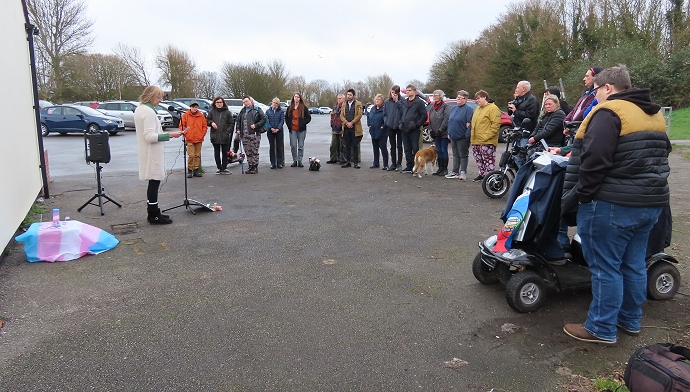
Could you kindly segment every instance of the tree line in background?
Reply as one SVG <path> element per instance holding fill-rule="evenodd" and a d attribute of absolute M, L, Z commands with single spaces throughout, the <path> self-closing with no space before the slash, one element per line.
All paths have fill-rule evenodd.
<path fill-rule="evenodd" d="M 510 5 L 509 11 L 500 17 L 497 23 L 483 30 L 475 41 L 455 41 L 439 54 L 430 71 L 429 86 L 452 94 L 461 88 L 473 93 L 484 88 L 499 104 L 511 100 L 516 81 L 531 80 L 535 94 L 541 96 L 544 79 L 551 85 L 558 85 L 559 78 L 563 79 L 569 101 L 574 102 L 583 90 L 582 78 L 589 67 L 598 66 L 605 68 L 621 63 L 628 65 L 634 86 L 650 88 L 654 101 L 665 106 L 683 107 L 690 105 L 690 34 L 689 2 L 685 0 L 529 0 Z"/>
<path fill-rule="evenodd" d="M 543 79 L 553 86 L 562 78 L 570 101 L 574 101 L 583 88 L 582 77 L 590 66 L 606 67 L 621 63 L 628 65 L 636 87 L 650 87 L 654 101 L 664 105 L 681 107 L 690 105 L 690 38 L 689 0 L 527 0 L 520 3 L 513 3 L 495 24 L 483 30 L 475 41 L 455 41 L 439 54 L 429 73 L 429 82 L 409 81 L 423 91 L 442 90 L 451 97 L 461 88 L 473 93 L 481 89 L 487 90 L 499 104 L 510 100 L 516 81 L 531 80 L 535 94 L 540 95 Z M 39 92 L 44 98 L 59 102 L 83 100 L 136 99 L 145 86 L 156 83 L 169 92 L 170 97 L 239 97 L 249 95 L 266 104 L 275 96 L 283 100 L 290 99 L 293 92 L 299 92 L 310 106 L 333 106 L 337 94 L 354 87 L 360 102 L 373 102 L 376 93 L 387 94 L 394 81 L 385 73 L 358 81 L 344 80 L 337 84 L 320 79 L 307 82 L 303 76 L 291 76 L 282 61 L 276 59 L 266 62 L 236 63 L 224 62 L 218 72 L 199 71 L 192 57 L 185 51 L 171 45 L 162 48 L 151 58 L 136 47 L 118 43 L 111 54 L 89 53 L 93 22 L 86 18 L 86 2 L 82 0 L 26 0 L 31 19 L 41 32 L 36 40 Z M 154 66 L 161 77 L 152 81 Z"/>

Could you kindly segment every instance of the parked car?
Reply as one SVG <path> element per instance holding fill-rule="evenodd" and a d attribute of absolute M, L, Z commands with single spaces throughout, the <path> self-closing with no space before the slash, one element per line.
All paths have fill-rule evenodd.
<path fill-rule="evenodd" d="M 95 101 L 77 101 L 79 102 L 74 102 L 73 105 L 84 106 L 90 107 L 94 109 L 98 108 L 99 104 L 99 102 Z"/>
<path fill-rule="evenodd" d="M 333 110 L 332 108 L 328 107 L 319 107 L 319 109 L 322 113 L 323 114 L 330 114 Z"/>
<path fill-rule="evenodd" d="M 39 110 L 44 108 L 47 107 L 51 106 L 55 106 L 52 102 L 44 100 L 39 100 Z"/>
<path fill-rule="evenodd" d="M 503 143 L 507 142 L 510 131 L 514 126 L 511 117 L 505 112 L 501 111 L 501 125 L 499 129 L 499 142 Z M 429 143 L 433 142 L 428 127 L 429 119 L 427 116 L 427 120 L 424 125 L 423 135 L 423 139 L 425 143 Z M 457 105 L 457 99 L 444 99 L 444 102 L 452 106 Z M 469 99 L 466 104 L 475 109 L 478 105 L 474 99 Z M 430 105 L 434 104 L 429 104 L 427 108 L 429 110 Z"/>
<path fill-rule="evenodd" d="M 178 128 L 181 120 L 181 116 L 191 108 L 185 104 L 181 102 L 171 101 L 162 101 L 157 108 L 159 111 L 164 110 L 168 112 L 172 117 L 173 123 L 172 128 Z M 207 112 L 200 108 L 198 109 L 205 117 L 207 114 Z"/>
<path fill-rule="evenodd" d="M 172 101 L 181 102 L 188 106 L 190 105 L 192 101 L 196 101 L 199 105 L 199 108 L 202 109 L 208 113 L 212 108 L 213 106 L 212 101 L 206 99 L 200 98 L 176 98 Z"/>
<path fill-rule="evenodd" d="M 317 107 L 309 107 L 309 113 L 314 114 L 323 114 L 321 110 Z"/>
<path fill-rule="evenodd" d="M 176 101 L 161 101 L 160 105 L 166 108 L 166 110 L 170 111 L 169 108 L 171 105 L 175 110 L 180 111 L 183 113 L 189 110 L 190 106 L 184 103 Z M 205 117 L 208 113 L 209 112 L 201 108 L 199 108 L 199 112 L 200 110 L 204 115 Z"/>
<path fill-rule="evenodd" d="M 58 105 L 44 108 L 40 111 L 41 131 L 43 136 L 47 136 L 50 132 L 56 132 L 62 135 L 72 132 L 77 132 L 82 133 L 86 131 L 93 132 L 100 130 L 108 131 L 110 135 L 115 135 L 120 131 L 124 130 L 124 124 L 123 120 L 117 117 L 104 114 L 97 110 L 86 106 L 72 105 Z"/>
<path fill-rule="evenodd" d="M 242 99 L 238 98 L 224 98 L 224 99 L 229 110 L 233 115 L 233 116 L 237 117 L 240 111 L 243 107 L 243 104 Z"/>
<path fill-rule="evenodd" d="M 289 105 L 289 104 L 284 102 L 280 102 L 280 106 L 284 112 L 285 111 L 286 111 Z"/>
<path fill-rule="evenodd" d="M 98 110 L 106 114 L 120 118 L 123 120 L 125 127 L 134 128 L 134 111 L 139 104 L 137 101 L 118 100 L 116 101 L 107 101 L 99 104 Z M 173 126 L 173 119 L 170 113 L 162 108 L 157 109 L 157 116 L 163 128 L 168 128 Z"/>

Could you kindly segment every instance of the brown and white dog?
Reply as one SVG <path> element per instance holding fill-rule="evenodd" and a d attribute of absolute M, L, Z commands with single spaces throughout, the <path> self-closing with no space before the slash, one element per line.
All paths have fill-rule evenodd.
<path fill-rule="evenodd" d="M 427 164 L 431 163 L 432 169 L 432 173 L 436 166 L 437 160 L 437 154 L 436 150 L 435 145 L 431 145 L 431 146 L 425 149 L 419 151 L 415 154 L 414 163 L 414 167 L 412 171 L 413 176 L 417 175 L 417 176 L 422 179 L 421 172 L 423 168 L 425 175 L 428 174 L 427 169 Z"/>

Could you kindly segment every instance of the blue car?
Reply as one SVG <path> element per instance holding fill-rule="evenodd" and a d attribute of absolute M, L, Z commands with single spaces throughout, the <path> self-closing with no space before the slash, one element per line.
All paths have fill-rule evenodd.
<path fill-rule="evenodd" d="M 46 136 L 50 133 L 58 133 L 62 135 L 72 132 L 77 132 L 82 133 L 86 131 L 91 132 L 102 130 L 108 131 L 110 135 L 115 135 L 120 131 L 124 131 L 124 123 L 120 118 L 107 115 L 95 109 L 86 106 L 70 105 L 59 105 L 42 108 L 40 112 L 41 128 L 42 135 Z"/>

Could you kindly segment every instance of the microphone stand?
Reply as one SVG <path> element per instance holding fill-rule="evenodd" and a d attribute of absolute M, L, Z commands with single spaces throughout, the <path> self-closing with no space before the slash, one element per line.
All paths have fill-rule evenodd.
<path fill-rule="evenodd" d="M 186 138 L 183 133 L 182 139 L 183 137 L 184 148 L 183 152 L 184 170 L 183 174 L 184 180 L 184 199 L 182 204 L 162 210 L 164 212 L 177 208 L 185 206 L 185 209 L 189 209 L 195 216 L 196 212 L 193 210 L 192 206 L 197 206 L 212 210 L 212 208 L 198 201 L 188 198 L 187 163 L 187 149 Z"/>

